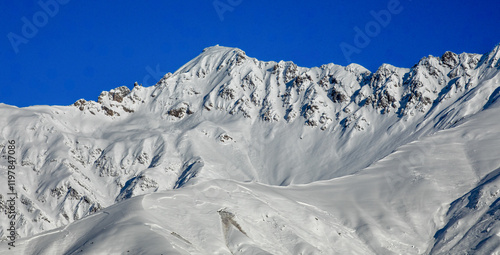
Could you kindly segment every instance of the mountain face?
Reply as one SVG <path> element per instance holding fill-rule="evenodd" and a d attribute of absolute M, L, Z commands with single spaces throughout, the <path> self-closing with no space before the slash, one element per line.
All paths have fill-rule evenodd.
<path fill-rule="evenodd" d="M 19 239 L 15 248 L 19 254 L 113 254 L 130 252 L 141 254 L 445 254 L 465 251 L 483 253 L 500 252 L 500 238 L 498 221 L 500 128 L 500 44 L 484 55 L 446 52 L 440 57 L 426 56 L 411 68 L 398 68 L 384 63 L 374 74 L 356 63 L 345 67 L 332 64 L 311 68 L 299 67 L 291 62 L 265 62 L 249 57 L 240 49 L 216 46 L 208 48 L 173 74 L 168 73 L 153 87 L 144 87 L 136 83 L 132 90 L 124 86 L 101 93 L 97 101 L 78 100 L 71 106 L 37 106 L 22 108 L 0 104 L 0 147 L 3 162 L 7 162 L 8 140 L 16 141 L 16 181 L 17 201 L 16 228 Z M 9 219 L 0 216 L 0 233 L 3 243 L 7 242 Z M 1 184 L 0 209 L 7 211 L 8 187 Z M 7 183 L 7 172 L 2 170 L 0 182 Z"/>

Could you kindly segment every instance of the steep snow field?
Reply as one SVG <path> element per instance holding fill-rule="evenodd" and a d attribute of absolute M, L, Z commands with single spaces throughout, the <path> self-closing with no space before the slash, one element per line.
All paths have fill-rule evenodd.
<path fill-rule="evenodd" d="M 101 94 L 97 102 L 80 100 L 72 106 L 37 106 L 25 108 L 0 105 L 1 152 L 5 153 L 7 140 L 16 139 L 19 204 L 16 227 L 21 238 L 10 251 L 5 243 L 7 218 L 0 217 L 2 240 L 0 251 L 21 254 L 421 254 L 475 253 L 490 254 L 500 251 L 500 236 L 497 211 L 500 189 L 497 178 L 500 170 L 500 100 L 500 45 L 485 55 L 446 52 L 442 57 L 426 57 L 410 69 L 383 65 L 374 74 L 355 64 L 344 67 L 330 64 L 315 68 L 301 68 L 290 62 L 262 62 L 247 56 L 239 49 L 213 46 L 172 74 L 168 74 L 154 86 L 146 87 L 136 84 L 133 90 L 123 87 Z M 6 174 L 2 171 L 0 182 L 7 183 Z M 5 195 L 8 188 L 2 185 L 0 194 Z M 5 208 L 6 198 L 2 197 L 0 207 Z"/>
<path fill-rule="evenodd" d="M 457 126 L 401 147 L 382 160 L 354 175 L 307 184 L 280 187 L 226 180 L 210 180 L 187 188 L 138 196 L 114 205 L 75 223 L 21 241 L 18 248 L 23 254 L 109 254 L 130 252 L 134 254 L 369 254 L 420 254 L 432 251 L 436 253 L 453 251 L 490 254 L 494 251 L 498 252 L 500 241 L 498 224 L 494 217 L 500 187 L 496 178 L 500 169 L 500 158 L 497 153 L 500 147 L 500 118 L 496 118 L 500 103 Z M 474 212 L 464 216 L 464 206 Z M 447 245 L 442 245 L 445 234 L 447 239 Z M 457 200 L 456 194 L 467 194 Z M 488 224 L 478 218 L 488 218 Z M 457 224 L 464 225 L 459 228 L 450 227 Z M 475 236 L 468 232 L 477 230 Z M 489 183 L 488 190 L 482 187 Z"/>

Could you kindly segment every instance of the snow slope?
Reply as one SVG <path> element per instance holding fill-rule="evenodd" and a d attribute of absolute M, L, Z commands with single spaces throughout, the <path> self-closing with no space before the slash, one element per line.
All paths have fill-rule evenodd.
<path fill-rule="evenodd" d="M 344 67 L 330 64 L 315 68 L 301 68 L 290 62 L 262 62 L 247 56 L 239 49 L 213 46 L 172 74 L 168 74 L 153 87 L 134 86 L 133 90 L 123 87 L 101 94 L 97 102 L 80 100 L 72 106 L 39 106 L 24 108 L 0 105 L 1 130 L 2 141 L 15 138 L 18 145 L 18 188 L 20 204 L 17 227 L 21 240 L 15 250 L 20 254 L 109 254 L 130 252 L 134 254 L 302 254 L 411 254 L 456 252 L 466 250 L 490 253 L 499 250 L 495 216 L 498 193 L 496 181 L 500 160 L 497 153 L 499 144 L 499 120 L 500 45 L 485 55 L 446 52 L 442 57 L 426 57 L 410 69 L 383 65 L 374 74 L 355 64 Z M 5 238 L 6 217 L 1 217 L 1 235 Z M 2 172 L 1 181 L 6 183 L 6 174 Z M 5 186 L 0 194 L 7 194 Z"/>
<path fill-rule="evenodd" d="M 129 252 L 136 254 L 420 254 L 430 252 L 454 253 L 477 249 L 484 255 L 499 251 L 498 222 L 494 219 L 500 187 L 496 182 L 500 165 L 500 159 L 495 153 L 500 147 L 500 118 L 494 118 L 500 108 L 500 103 L 495 103 L 495 107 L 479 114 L 456 127 L 438 132 L 419 141 L 402 146 L 382 160 L 354 175 L 306 184 L 281 187 L 224 180 L 212 180 L 181 189 L 138 196 L 116 204 L 80 221 L 21 241 L 18 251 L 24 254 L 115 254 Z M 452 238 L 445 243 L 451 247 L 442 247 L 444 235 L 463 236 L 472 234 L 470 238 Z M 464 220 L 459 229 L 450 226 Z M 482 230 L 480 237 L 468 232 Z M 458 194 L 466 194 L 450 205 Z M 478 248 L 478 240 L 489 244 Z M 489 220 L 477 220 L 482 217 Z"/>

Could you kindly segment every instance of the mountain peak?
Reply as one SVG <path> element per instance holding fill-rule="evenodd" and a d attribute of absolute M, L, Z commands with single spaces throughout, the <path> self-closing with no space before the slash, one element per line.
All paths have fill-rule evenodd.
<path fill-rule="evenodd" d="M 500 68 L 500 43 L 499 43 L 488 53 L 483 56 L 485 56 L 489 67 L 495 67 Z"/>
<path fill-rule="evenodd" d="M 246 53 L 242 50 L 238 48 L 221 46 L 217 44 L 217 45 L 205 48 L 202 52 L 198 57 L 208 57 L 217 58 L 219 57 L 230 58 L 236 55 L 246 56 Z"/>
<path fill-rule="evenodd" d="M 204 49 L 201 54 L 180 68 L 176 73 L 184 73 L 189 72 L 195 69 L 195 71 L 199 71 L 200 67 L 204 71 L 211 71 L 215 70 L 219 71 L 221 68 L 234 63 L 238 64 L 245 59 L 246 59 L 246 55 L 244 51 L 238 48 L 227 47 L 216 45 Z"/>
<path fill-rule="evenodd" d="M 119 227 L 112 220 L 127 223 L 138 236 L 151 236 L 151 230 L 160 235 L 162 249 L 167 243 L 193 251 L 210 243 L 214 226 L 220 226 L 215 242 L 221 246 L 261 237 L 255 243 L 284 250 L 288 253 L 331 253 L 331 241 L 355 240 L 344 247 L 359 247 L 359 243 L 369 245 L 362 253 L 423 254 L 436 232 L 436 250 L 441 250 L 446 240 L 462 240 L 452 236 L 463 228 L 454 223 L 471 221 L 460 216 L 472 210 L 483 215 L 497 206 L 499 179 L 499 124 L 497 102 L 500 78 L 499 62 L 500 46 L 483 55 L 446 52 L 440 57 L 425 57 L 411 69 L 384 64 L 373 74 L 356 63 L 345 67 L 331 64 L 310 68 L 300 67 L 292 62 L 259 61 L 249 57 L 240 49 L 216 45 L 208 48 L 173 74 L 167 73 L 155 86 L 144 87 L 136 83 L 132 90 L 124 86 L 101 93 L 97 101 L 78 100 L 72 107 L 49 106 L 17 108 L 0 104 L 0 132 L 4 138 L 14 139 L 19 172 L 24 176 L 16 180 L 20 201 L 16 214 L 18 235 L 27 238 L 20 245 L 18 254 L 51 253 L 56 249 L 69 254 L 76 247 L 84 253 L 115 253 L 119 250 L 102 250 Z M 5 240 L 6 227 L 12 224 L 6 217 L 0 217 L 0 239 Z M 91 214 L 96 215 L 59 230 L 33 237 L 42 231 L 64 226 Z M 480 188 L 468 193 L 480 179 L 485 180 Z M 7 152 L 12 146 L 0 143 L 0 151 Z M 7 204 L 0 195 L 0 209 L 5 210 Z M 408 243 L 404 250 L 390 243 Z M 141 253 L 141 247 L 132 247 L 130 253 Z M 494 214 L 485 221 L 496 225 Z M 0 175 L 0 183 L 7 183 L 7 175 Z M 316 193 L 303 193 L 299 189 L 314 189 Z M 490 234 L 475 230 L 471 236 Z M 336 206 L 347 201 L 353 202 L 343 207 Z M 215 254 L 211 249 L 198 254 Z M 150 219 L 166 220 L 163 225 Z M 290 249 L 285 247 L 282 240 L 288 240 Z M 148 193 L 139 200 L 132 197 Z M 7 194 L 7 184 L 4 188 L 0 194 Z M 149 194 L 170 191 L 159 196 Z M 269 250 L 273 254 L 280 254 L 280 250 Z M 445 219 L 437 224 L 431 219 Z M 63 251 L 60 244 L 69 245 Z M 127 219 L 137 220 L 129 225 Z"/>
<path fill-rule="evenodd" d="M 215 44 L 217 45 L 207 47 L 204 49 L 203 49 L 202 53 L 207 53 L 211 54 L 219 52 L 237 51 L 242 51 L 241 49 L 234 47 L 220 46 L 219 44 Z"/>

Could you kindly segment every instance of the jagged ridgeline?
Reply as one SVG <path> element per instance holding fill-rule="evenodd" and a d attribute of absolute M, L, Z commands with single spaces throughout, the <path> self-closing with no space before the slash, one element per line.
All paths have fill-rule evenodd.
<path fill-rule="evenodd" d="M 373 73 L 357 64 L 342 66 L 331 64 L 310 68 L 300 67 L 291 62 L 264 62 L 248 56 L 240 49 L 215 46 L 207 49 L 174 73 L 168 73 L 154 86 L 144 87 L 136 83 L 131 90 L 124 86 L 101 93 L 96 101 L 81 99 L 70 106 L 37 106 L 22 108 L 0 104 L 0 133 L 3 139 L 15 139 L 18 146 L 18 170 L 22 175 L 17 184 L 20 202 L 17 225 L 19 236 L 25 237 L 68 224 L 135 196 L 185 188 L 207 181 L 222 179 L 240 182 L 256 182 L 268 185 L 287 186 L 356 175 L 388 156 L 399 148 L 422 138 L 459 125 L 492 105 L 499 96 L 500 45 L 484 55 L 446 52 L 440 57 L 424 57 L 412 68 L 400 68 L 385 64 Z M 222 210 L 214 217 L 223 220 L 226 230 L 243 238 L 250 238 L 252 233 L 238 230 L 246 228 L 235 223 L 238 216 Z M 6 236 L 4 218 L 0 218 L 2 238 Z M 0 206 L 4 211 L 6 198 L 1 197 Z M 6 183 L 6 175 L 0 175 L 0 181 Z M 5 151 L 6 144 L 1 144 L 0 150 Z M 0 194 L 7 194 L 5 188 L 1 188 Z M 456 194 L 455 200 L 464 194 Z M 175 231 L 177 236 L 186 237 Z"/>
<path fill-rule="evenodd" d="M 292 62 L 264 62 L 246 56 L 245 52 L 239 49 L 216 46 L 205 49 L 202 54 L 188 63 L 173 74 L 167 73 L 154 87 L 144 88 L 136 83 L 132 91 L 124 86 L 101 94 L 97 102 L 92 101 L 78 100 L 74 105 L 82 111 L 87 111 L 92 114 L 101 113 L 110 116 L 118 116 L 130 114 L 145 104 L 163 118 L 171 120 L 179 120 L 196 112 L 208 112 L 212 110 L 223 110 L 231 114 L 240 114 L 246 118 L 252 118 L 272 122 L 281 120 L 290 122 L 301 116 L 300 121 L 311 126 L 319 126 L 322 130 L 333 129 L 339 124 L 343 129 L 351 126 L 362 131 L 370 122 L 363 116 L 374 110 L 381 114 L 393 113 L 405 120 L 429 111 L 437 104 L 457 94 L 463 94 L 478 84 L 482 80 L 477 76 L 479 67 L 495 67 L 495 50 L 488 55 L 446 52 L 440 57 L 429 56 L 422 59 L 412 68 L 399 68 L 386 64 L 382 65 L 374 74 L 356 63 L 345 67 L 331 64 L 313 68 L 299 67 Z"/>

